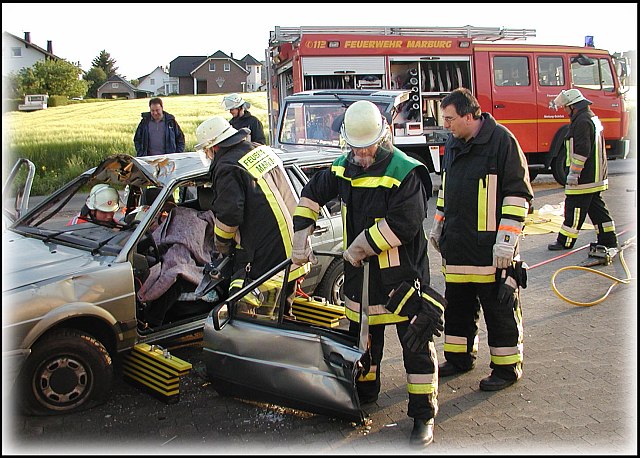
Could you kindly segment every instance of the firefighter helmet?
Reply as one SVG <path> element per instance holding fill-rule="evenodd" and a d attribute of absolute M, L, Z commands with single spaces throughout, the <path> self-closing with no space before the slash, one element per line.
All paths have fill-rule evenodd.
<path fill-rule="evenodd" d="M 86 201 L 87 207 L 91 210 L 98 210 L 104 212 L 116 212 L 119 208 L 119 195 L 116 189 L 105 183 L 104 183 L 93 186 Z"/>
<path fill-rule="evenodd" d="M 589 104 L 593 103 L 584 97 L 580 90 L 574 88 L 567 90 L 562 90 L 559 95 L 555 98 L 553 102 L 555 106 L 559 107 L 563 107 L 572 105 L 576 103 L 584 100 Z"/>
<path fill-rule="evenodd" d="M 223 98 L 222 103 L 223 108 L 228 111 L 229 110 L 241 107 L 246 103 L 244 99 L 237 93 L 229 94 Z"/>
<path fill-rule="evenodd" d="M 199 125 L 196 130 L 196 138 L 198 143 L 194 146 L 196 151 L 214 146 L 238 132 L 236 129 L 231 126 L 227 120 L 219 116 L 215 116 L 206 120 Z"/>
<path fill-rule="evenodd" d="M 344 119 L 341 129 L 341 134 L 347 144 L 352 147 L 361 148 L 371 146 L 382 139 L 388 129 L 386 119 L 384 118 L 375 104 L 369 101 L 362 100 L 356 102 L 349 106 L 345 112 Z"/>

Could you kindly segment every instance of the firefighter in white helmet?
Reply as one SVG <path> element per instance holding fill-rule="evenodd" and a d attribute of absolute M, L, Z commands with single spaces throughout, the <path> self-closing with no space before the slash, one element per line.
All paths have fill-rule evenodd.
<path fill-rule="evenodd" d="M 229 122 L 235 129 L 248 128 L 251 133 L 251 141 L 257 143 L 266 144 L 266 139 L 264 133 L 263 126 L 259 119 L 251 114 L 248 109 L 251 105 L 247 102 L 238 93 L 233 93 L 225 96 L 222 101 L 222 105 L 224 109 L 229 111 L 232 116 Z"/>
<path fill-rule="evenodd" d="M 120 207 L 120 198 L 117 190 L 105 183 L 101 183 L 93 186 L 85 202 L 78 215 L 72 218 L 67 225 L 79 224 L 89 222 L 104 223 L 111 225 L 118 223 L 114 216 Z"/>
<path fill-rule="evenodd" d="M 203 151 L 211 162 L 210 173 L 215 196 L 213 201 L 212 210 L 215 216 L 214 240 L 217 251 L 225 256 L 234 252 L 234 267 L 230 293 L 242 287 L 243 281 L 255 279 L 291 256 L 292 236 L 292 218 L 297 199 L 291 186 L 286 185 L 287 177 L 281 160 L 269 146 L 256 144 L 248 141 L 249 129 L 243 128 L 236 130 L 223 117 L 215 116 L 204 121 L 196 130 L 197 143 L 194 149 Z M 290 278 L 294 279 L 306 272 L 299 266 L 293 266 Z M 290 314 L 291 310 L 286 310 L 284 314 Z"/>
<path fill-rule="evenodd" d="M 588 214 L 596 230 L 597 244 L 610 248 L 616 248 L 618 243 L 614 222 L 601 193 L 608 188 L 607 165 L 607 154 L 602 123 L 589 107 L 593 103 L 584 97 L 579 89 L 564 90 L 552 101 L 552 106 L 564 108 L 570 119 L 570 124 L 564 140 L 569 166 L 565 187 L 565 211 L 564 221 L 559 231 L 556 242 L 547 246 L 552 251 L 571 249 L 575 245 L 579 232 Z"/>
<path fill-rule="evenodd" d="M 361 404 L 376 402 L 380 389 L 381 362 L 383 354 L 385 325 L 394 324 L 402 344 L 409 396 L 408 415 L 415 419 L 410 443 L 420 447 L 428 445 L 433 439 L 434 418 L 437 412 L 437 359 L 433 337 L 440 334 L 445 300 L 429 286 L 430 279 L 426 237 L 422 226 L 427 210 L 427 202 L 431 189 L 431 180 L 425 166 L 393 146 L 389 126 L 376 105 L 368 101 L 357 101 L 347 108 L 340 131 L 344 154 L 334 161 L 331 167 L 315 174 L 304 188 L 294 216 L 293 262 L 303 263 L 312 256 L 309 238 L 313 231 L 321 207 L 338 196 L 347 211 L 343 211 L 345 276 L 344 289 L 346 312 L 352 333 L 359 332 L 363 281 L 363 261 L 368 260 L 370 274 L 368 283 L 370 348 L 370 366 L 367 372 L 361 374 L 356 384 Z"/>

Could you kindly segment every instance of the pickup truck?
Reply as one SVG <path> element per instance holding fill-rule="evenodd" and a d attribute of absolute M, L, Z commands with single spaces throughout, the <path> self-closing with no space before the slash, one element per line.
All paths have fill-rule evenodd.
<path fill-rule="evenodd" d="M 48 99 L 48 95 L 42 94 L 38 94 L 36 95 L 26 95 L 25 98 L 24 104 L 18 104 L 18 111 L 32 111 L 44 109 L 47 109 Z"/>
<path fill-rule="evenodd" d="M 427 147 L 419 123 L 408 122 L 406 114 L 412 109 L 411 91 L 407 90 L 331 89 L 304 91 L 287 96 L 283 101 L 276 126 L 272 126 L 271 145 L 284 151 L 301 154 L 323 151 L 339 151 L 340 147 L 339 129 L 346 107 L 359 100 L 369 100 L 377 105 L 392 129 L 394 145 L 409 155 L 423 162 L 431 173 L 433 183 L 439 182 L 439 177 L 433 177 L 440 172 L 440 161 L 444 144 L 449 134 L 447 130 L 432 132 L 437 140 L 434 145 Z"/>

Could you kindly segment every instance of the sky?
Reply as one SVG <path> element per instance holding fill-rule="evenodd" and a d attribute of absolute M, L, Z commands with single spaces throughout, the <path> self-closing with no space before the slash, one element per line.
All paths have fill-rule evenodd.
<path fill-rule="evenodd" d="M 88 71 L 93 60 L 105 49 L 115 61 L 119 74 L 130 80 L 149 74 L 158 66 L 166 66 L 179 55 L 208 56 L 219 50 L 238 59 L 250 54 L 258 60 L 264 61 L 270 33 L 275 27 L 324 26 L 397 26 L 461 27 L 468 25 L 483 27 L 499 27 L 536 30 L 536 38 L 527 38 L 526 43 L 583 46 L 587 35 L 594 36 L 594 46 L 614 52 L 622 52 L 637 49 L 637 3 L 600 3 L 592 4 L 550 3 L 514 3 L 510 4 L 484 3 L 327 3 L 269 4 L 230 2 L 226 3 L 182 3 L 178 4 L 140 3 L 2 3 L 2 30 L 24 39 L 24 32 L 30 32 L 32 42 L 45 50 L 50 39 L 54 54 L 71 62 L 79 62 L 83 70 Z M 106 12 L 105 6 L 116 5 L 117 12 Z"/>

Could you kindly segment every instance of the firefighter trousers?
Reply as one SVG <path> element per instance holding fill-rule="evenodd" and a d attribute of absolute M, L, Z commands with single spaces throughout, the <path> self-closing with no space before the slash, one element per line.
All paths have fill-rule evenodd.
<path fill-rule="evenodd" d="M 446 360 L 463 370 L 471 370 L 475 365 L 478 349 L 478 325 L 481 308 L 485 319 L 491 358 L 490 366 L 493 374 L 505 380 L 519 380 L 522 375 L 523 349 L 523 337 L 522 314 L 519 294 L 513 309 L 506 309 L 500 306 L 498 299 L 498 283 L 453 283 L 447 282 L 445 294 L 447 305 L 444 315 L 445 329 L 444 355 Z"/>
<path fill-rule="evenodd" d="M 558 243 L 562 244 L 566 248 L 571 248 L 575 245 L 579 231 L 582 227 L 587 215 L 588 215 L 595 228 L 597 236 L 597 243 L 607 247 L 612 248 L 617 246 L 617 239 L 614 222 L 600 192 L 575 195 L 566 195 L 565 202 L 565 212 L 564 221 L 557 238 Z"/>
<path fill-rule="evenodd" d="M 404 366 L 407 378 L 407 387 L 409 398 L 407 415 L 412 418 L 427 420 L 434 418 L 438 410 L 437 398 L 438 384 L 436 369 L 438 364 L 434 341 L 430 341 L 423 351 L 416 353 L 406 348 L 403 342 L 403 338 L 410 323 L 405 322 L 395 324 L 398 337 L 402 345 Z M 368 374 L 361 376 L 357 381 L 357 390 L 361 404 L 373 402 L 377 400 L 381 387 L 380 377 L 385 338 L 386 325 L 370 325 L 369 329 L 370 337 L 370 343 L 371 366 Z M 350 333 L 359 333 L 359 323 L 350 321 Z"/>

